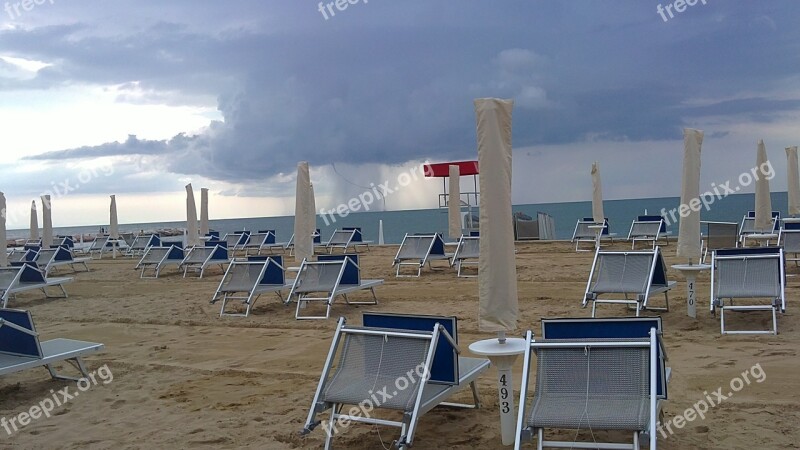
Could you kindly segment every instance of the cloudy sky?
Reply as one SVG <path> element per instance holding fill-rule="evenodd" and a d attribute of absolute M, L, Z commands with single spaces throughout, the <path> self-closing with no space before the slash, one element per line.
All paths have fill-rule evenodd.
<path fill-rule="evenodd" d="M 106 223 L 109 194 L 117 194 L 121 222 L 180 220 L 184 216 L 184 184 L 211 188 L 211 218 L 274 216 L 293 213 L 296 163 L 309 160 L 319 208 L 332 208 L 367 188 L 396 178 L 427 159 L 433 162 L 476 158 L 474 97 L 514 98 L 514 202 L 525 203 L 589 200 L 591 160 L 601 161 L 605 198 L 679 196 L 683 127 L 704 129 L 702 188 L 734 178 L 754 165 L 757 139 L 764 139 L 776 173 L 772 190 L 786 189 L 784 147 L 800 144 L 800 4 L 795 0 L 698 1 L 679 13 L 663 0 L 664 18 L 658 11 L 659 0 L 561 1 L 352 0 L 344 11 L 308 0 L 39 0 L 27 11 L 18 0 L 10 0 L 0 14 L 0 188 L 9 200 L 9 228 L 26 226 L 30 201 L 46 190 L 54 191 L 55 226 Z M 435 207 L 441 182 L 419 180 L 386 198 L 386 209 Z"/>

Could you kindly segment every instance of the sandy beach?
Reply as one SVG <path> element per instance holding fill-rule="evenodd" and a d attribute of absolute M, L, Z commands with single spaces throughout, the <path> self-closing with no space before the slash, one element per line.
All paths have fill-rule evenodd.
<path fill-rule="evenodd" d="M 330 320 L 295 321 L 294 306 L 286 307 L 273 295 L 261 296 L 250 318 L 218 318 L 219 306 L 208 303 L 221 277 L 220 269 L 211 270 L 204 279 L 184 278 L 172 267 L 158 279 L 140 279 L 131 258 L 93 260 L 88 273 L 62 274 L 76 278 L 67 288 L 69 299 L 43 299 L 40 293 L 24 293 L 8 306 L 30 310 L 43 339 L 66 337 L 104 343 L 105 350 L 86 359 L 91 371 L 106 364 L 114 377 L 108 384 L 99 383 L 54 412 L 54 416 L 39 418 L 10 436 L 0 427 L 0 448 L 226 448 L 293 449 L 322 448 L 324 433 L 320 428 L 306 438 L 300 436 L 338 316 L 346 316 L 351 324 L 360 324 L 360 312 L 366 310 L 457 315 L 461 347 L 490 335 L 477 330 L 477 279 L 457 279 L 452 269 L 425 271 L 421 278 L 395 278 L 391 261 L 398 247 L 387 245 L 362 254 L 361 267 L 366 278 L 385 278 L 385 284 L 377 289 L 379 305 L 358 308 L 336 303 Z M 684 278 L 670 268 L 668 277 L 679 282 L 670 294 L 672 311 L 664 314 L 664 337 L 672 373 L 665 413 L 668 421 L 722 386 L 727 391 L 730 381 L 758 363 L 766 376 L 762 383 L 751 382 L 725 401 L 658 443 L 662 449 L 766 449 L 799 448 L 800 382 L 797 354 L 800 337 L 795 300 L 800 277 L 788 277 L 788 312 L 779 318 L 779 336 L 720 336 L 718 320 L 708 313 L 709 274 L 701 275 L 698 285 L 698 319 L 686 317 Z M 538 336 L 542 317 L 588 317 L 590 311 L 579 307 L 592 261 L 592 253 L 575 253 L 570 243 L 561 242 L 516 244 L 521 316 L 517 335 L 532 328 Z M 423 417 L 414 443 L 416 449 L 501 449 L 494 368 L 480 378 L 479 388 L 484 407 L 478 410 L 435 409 Z M 10 418 L 26 411 L 56 391 L 75 383 L 51 380 L 44 368 L 17 373 L 0 379 L 0 417 Z M 354 425 L 335 439 L 336 448 L 372 450 L 388 446 L 397 435 L 396 429 Z M 768 326 L 768 313 L 739 314 L 731 319 L 731 326 Z M 604 306 L 601 316 L 625 315 L 623 306 Z M 668 264 L 677 263 L 674 243 L 663 248 Z M 519 388 L 521 357 L 516 366 L 514 384 Z M 570 440 L 575 433 L 564 431 L 559 436 Z M 628 243 L 618 243 L 613 248 L 627 248 Z M 788 273 L 800 273 L 792 264 Z M 468 401 L 468 389 L 459 396 Z M 609 435 L 600 431 L 598 441 Z"/>

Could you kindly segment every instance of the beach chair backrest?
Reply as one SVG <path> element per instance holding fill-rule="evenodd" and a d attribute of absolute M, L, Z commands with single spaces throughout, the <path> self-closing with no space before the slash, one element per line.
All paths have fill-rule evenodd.
<path fill-rule="evenodd" d="M 172 247 L 157 247 L 153 246 L 148 249 L 145 254 L 142 258 L 140 263 L 147 264 L 153 264 L 160 263 L 168 253 Z"/>
<path fill-rule="evenodd" d="M 342 254 L 340 255 L 319 255 L 317 259 L 320 261 L 345 261 L 345 264 L 339 284 L 342 285 L 359 285 L 361 281 L 359 266 L 359 259 L 357 254 Z"/>
<path fill-rule="evenodd" d="M 46 282 L 46 278 L 43 271 L 40 270 L 39 265 L 35 262 L 15 262 L 11 265 L 15 267 L 20 267 L 20 271 L 19 282 L 24 283 L 29 283 L 42 284 Z"/>
<path fill-rule="evenodd" d="M 201 263 L 205 262 L 208 258 L 214 251 L 215 247 L 193 247 L 189 252 L 184 261 L 184 263 Z"/>
<path fill-rule="evenodd" d="M 783 229 L 780 236 L 782 241 L 780 243 L 783 247 L 785 253 L 800 253 L 800 229 Z"/>
<path fill-rule="evenodd" d="M 13 355 L 24 356 L 40 359 L 44 356 L 38 339 L 36 334 L 31 335 L 8 326 L 0 326 L 0 353 L 4 353 Z M 28 311 L 0 308 L 0 319 L 36 333 L 32 317 Z"/>
<path fill-rule="evenodd" d="M 59 247 L 56 251 L 52 261 L 57 261 L 61 262 L 66 261 L 73 261 L 73 255 L 71 251 L 70 251 L 68 247 Z"/>
<path fill-rule="evenodd" d="M 305 261 L 302 264 L 295 283 L 296 288 L 296 292 L 332 292 L 338 283 L 344 267 L 346 263 L 346 258 L 338 261 L 334 260 L 313 262 Z"/>
<path fill-rule="evenodd" d="M 435 239 L 435 235 L 406 235 L 397 256 L 397 259 L 421 259 L 425 258 Z"/>
<path fill-rule="evenodd" d="M 342 227 L 342 230 L 346 230 L 347 231 L 351 230 L 355 232 L 353 234 L 352 237 L 352 242 L 363 242 L 363 237 L 361 227 Z"/>
<path fill-rule="evenodd" d="M 714 292 L 714 298 L 755 298 L 764 297 L 782 300 L 783 286 L 783 272 L 782 268 L 783 256 L 783 250 L 779 247 L 759 247 L 755 248 L 720 249 L 714 252 L 712 270 L 716 270 Z"/>
<path fill-rule="evenodd" d="M 181 261 L 186 257 L 184 249 L 176 245 L 171 245 L 168 249 L 166 260 L 179 260 Z"/>
<path fill-rule="evenodd" d="M 261 262 L 267 265 L 266 266 L 259 284 L 264 285 L 285 285 L 285 271 L 283 265 L 283 257 L 279 255 L 263 256 L 254 255 L 247 258 L 248 262 Z"/>
<path fill-rule="evenodd" d="M 385 313 L 365 312 L 363 316 L 363 325 L 366 327 L 386 329 L 401 330 L 430 331 L 437 323 L 441 324 L 456 343 L 458 343 L 457 324 L 457 318 L 452 316 L 417 315 L 407 314 Z M 439 384 L 455 385 L 459 382 L 458 359 L 458 353 L 445 336 L 440 336 L 437 345 L 433 360 L 429 382 Z"/>
<path fill-rule="evenodd" d="M 462 236 L 460 239 L 459 246 L 458 246 L 456 259 L 470 259 L 479 258 L 480 252 L 480 241 L 479 237 Z"/>
<path fill-rule="evenodd" d="M 276 237 L 275 230 L 259 230 L 259 233 L 264 233 L 266 236 L 263 242 L 265 244 L 275 244 L 276 242 Z"/>
<path fill-rule="evenodd" d="M 660 222 L 661 226 L 659 231 L 662 233 L 666 232 L 666 223 L 663 217 L 659 215 L 638 215 L 636 221 L 642 222 Z"/>
<path fill-rule="evenodd" d="M 263 277 L 266 264 L 262 261 L 234 261 L 229 266 L 220 285 L 220 291 L 233 292 L 252 292 L 253 290 Z"/>
<path fill-rule="evenodd" d="M 70 236 L 64 236 L 61 241 L 59 245 L 68 249 L 73 249 L 74 247 L 74 239 Z"/>
<path fill-rule="evenodd" d="M 90 250 L 102 250 L 105 245 L 106 245 L 108 240 L 108 236 L 96 236 L 90 247 Z"/>
<path fill-rule="evenodd" d="M 662 321 L 660 317 L 629 317 L 625 318 L 569 318 L 541 319 L 542 333 L 542 338 L 546 340 L 599 339 L 628 339 L 649 338 L 650 329 L 655 327 L 659 334 L 657 338 L 660 344 L 662 337 Z M 659 355 L 657 377 L 657 393 L 660 398 L 664 399 L 668 398 L 666 378 L 666 355 L 663 350 L 663 346 L 659 345 L 658 353 Z"/>
<path fill-rule="evenodd" d="M 58 249 L 41 249 L 37 254 L 34 260 L 38 264 L 47 266 L 54 258 Z"/>
<path fill-rule="evenodd" d="M 328 245 L 345 245 L 350 243 L 353 235 L 354 234 L 353 230 L 335 230 L 328 242 Z"/>
<path fill-rule="evenodd" d="M 0 270 L 0 294 L 4 294 L 14 285 L 18 278 L 21 270 L 17 267 L 2 267 Z"/>
<path fill-rule="evenodd" d="M 630 237 L 654 237 L 658 235 L 661 231 L 662 226 L 662 222 L 644 221 L 634 221 L 631 229 L 629 233 Z"/>
<path fill-rule="evenodd" d="M 738 241 L 738 224 L 734 223 L 708 223 L 708 227 L 707 248 L 710 250 L 735 247 Z"/>
<path fill-rule="evenodd" d="M 595 282 L 591 290 L 597 293 L 634 293 L 646 295 L 650 281 L 654 259 L 654 253 L 650 252 L 598 252 L 595 264 Z"/>

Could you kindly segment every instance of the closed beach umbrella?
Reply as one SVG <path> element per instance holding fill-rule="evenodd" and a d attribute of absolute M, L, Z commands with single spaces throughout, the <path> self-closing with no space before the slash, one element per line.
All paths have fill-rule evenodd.
<path fill-rule="evenodd" d="M 758 168 L 755 191 L 755 229 L 762 231 L 772 231 L 773 227 L 772 222 L 772 208 L 771 203 L 769 181 L 765 176 L 761 168 L 767 166 L 768 160 L 764 141 L 759 139 L 757 153 L 757 168 Z"/>
<path fill-rule="evenodd" d="M 30 219 L 30 240 L 38 240 L 39 238 L 38 219 L 36 206 L 35 201 L 32 201 Z"/>
<path fill-rule="evenodd" d="M 309 183 L 309 199 L 308 203 L 309 213 L 309 226 L 312 231 L 312 235 L 316 233 L 316 213 L 315 192 L 313 183 Z M 312 255 L 313 253 L 313 237 L 312 239 Z"/>
<path fill-rule="evenodd" d="M 0 267 L 6 267 L 8 264 L 8 259 L 6 251 L 7 249 L 6 218 L 6 199 L 3 192 L 0 192 L 0 242 L 2 245 L 2 249 L 0 249 Z"/>
<path fill-rule="evenodd" d="M 458 165 L 449 165 L 449 193 L 448 212 L 449 234 L 451 238 L 458 238 L 461 234 L 461 221 L 460 182 L 460 170 Z"/>
<path fill-rule="evenodd" d="M 681 204 L 684 211 L 686 207 L 696 203 L 699 198 L 700 192 L 701 148 L 704 136 L 704 131 L 687 128 L 684 131 L 684 153 L 681 198 Z M 678 257 L 699 261 L 701 257 L 700 210 L 695 211 L 690 208 L 688 215 L 681 214 L 680 219 L 677 253 Z"/>
<path fill-rule="evenodd" d="M 603 202 L 602 187 L 599 166 L 599 162 L 595 161 L 592 165 L 591 173 L 593 190 L 592 205 L 592 214 L 594 223 L 605 224 L 605 217 L 603 209 Z"/>
<path fill-rule="evenodd" d="M 788 213 L 793 216 L 800 215 L 800 170 L 798 167 L 798 147 L 796 146 L 786 148 L 787 160 L 787 168 L 788 184 L 787 188 L 788 196 Z"/>
<path fill-rule="evenodd" d="M 110 238 L 115 239 L 119 239 L 119 232 L 117 211 L 117 207 L 116 202 L 115 195 L 111 195 L 110 212 L 110 219 L 109 232 Z"/>
<path fill-rule="evenodd" d="M 209 231 L 209 222 L 208 199 L 208 188 L 201 188 L 201 195 L 200 218 L 200 235 L 204 236 L 208 235 Z"/>
<path fill-rule="evenodd" d="M 512 157 L 511 137 L 513 100 L 490 99 L 475 99 L 474 104 L 476 114 L 480 179 L 480 204 L 479 293 L 479 327 L 481 331 L 503 333 L 517 328 L 518 305 L 517 283 L 511 199 Z"/>
<path fill-rule="evenodd" d="M 46 248 L 50 248 L 53 244 L 52 210 L 51 197 L 50 195 L 45 195 L 41 197 L 43 208 L 43 220 L 42 243 L 42 247 Z"/>
<path fill-rule="evenodd" d="M 187 246 L 194 246 L 199 244 L 196 204 L 191 183 L 190 183 L 185 186 L 187 195 L 186 201 L 187 215 L 187 223 L 186 227 L 187 231 Z"/>
<path fill-rule="evenodd" d="M 311 258 L 313 255 L 313 238 L 312 236 L 315 231 L 315 226 L 314 201 L 312 187 L 310 179 L 309 167 L 307 161 L 298 163 L 296 187 L 296 198 L 294 232 L 294 243 L 295 257 L 296 261 L 301 261 L 305 258 Z"/>

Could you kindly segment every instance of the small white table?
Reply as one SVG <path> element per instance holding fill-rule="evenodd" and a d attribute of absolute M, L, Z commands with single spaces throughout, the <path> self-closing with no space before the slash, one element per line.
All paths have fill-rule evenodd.
<path fill-rule="evenodd" d="M 117 250 L 119 246 L 119 241 L 120 243 L 121 239 L 115 239 L 109 238 L 106 242 L 112 246 L 112 259 L 116 259 L 117 254 Z M 101 250 L 100 254 L 101 260 L 102 258 L 102 252 Z"/>
<path fill-rule="evenodd" d="M 502 444 L 506 446 L 513 445 L 515 441 L 516 425 L 516 412 L 514 400 L 514 387 L 511 369 L 517 357 L 525 352 L 526 340 L 521 338 L 506 338 L 504 343 L 500 342 L 498 338 L 494 338 L 475 342 L 469 346 L 470 351 L 477 355 L 488 357 L 498 371 L 498 389 L 499 397 Z"/>
<path fill-rule="evenodd" d="M 698 273 L 702 271 L 710 270 L 712 266 L 705 264 L 678 264 L 671 267 L 681 272 L 687 280 L 687 313 L 689 317 L 696 318 L 696 293 L 695 284 Z"/>

